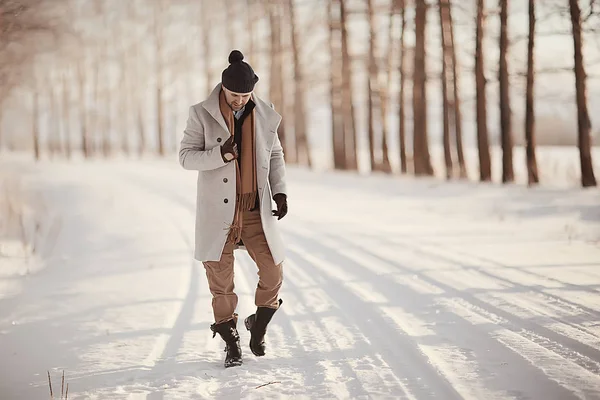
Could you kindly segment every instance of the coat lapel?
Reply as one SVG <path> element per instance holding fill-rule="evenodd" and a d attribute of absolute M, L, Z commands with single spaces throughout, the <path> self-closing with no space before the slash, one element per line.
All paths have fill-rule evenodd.
<path fill-rule="evenodd" d="M 252 98 L 256 105 L 255 109 L 257 118 L 256 126 L 257 136 L 261 136 L 261 139 L 265 141 L 261 145 L 270 151 L 272 146 L 277 130 L 282 118 L 272 107 L 254 94 L 253 94 Z"/>
<path fill-rule="evenodd" d="M 203 102 L 203 106 L 207 111 L 220 125 L 229 135 L 229 130 L 223 117 L 220 110 L 219 103 L 219 96 L 221 88 L 220 82 L 213 90 L 205 102 Z"/>
<path fill-rule="evenodd" d="M 255 123 L 257 146 L 256 144 L 257 160 L 259 163 L 264 160 L 263 157 L 265 151 L 270 151 L 279 125 L 282 119 L 281 115 L 274 110 L 271 106 L 254 94 L 253 93 L 252 98 L 256 106 L 255 111 L 256 119 Z M 228 128 L 219 108 L 219 96 L 221 89 L 221 85 L 219 82 L 215 87 L 205 102 L 203 102 L 203 106 L 207 111 L 220 126 L 229 134 Z"/>

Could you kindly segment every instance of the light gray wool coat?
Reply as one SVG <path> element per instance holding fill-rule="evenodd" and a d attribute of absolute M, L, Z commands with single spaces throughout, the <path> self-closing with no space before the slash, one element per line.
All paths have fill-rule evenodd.
<path fill-rule="evenodd" d="M 190 107 L 188 121 L 180 144 L 179 161 L 184 169 L 198 171 L 196 209 L 194 258 L 199 261 L 218 261 L 221 256 L 234 215 L 236 192 L 236 179 L 235 162 L 224 163 L 219 147 L 231 136 L 219 108 L 219 94 L 221 87 L 220 82 L 206 100 Z M 282 263 L 285 257 L 285 249 L 277 225 L 277 218 L 272 215 L 273 205 L 272 200 L 273 194 L 282 193 L 287 195 L 286 188 L 284 155 L 277 131 L 282 118 L 270 105 L 253 94 L 252 99 L 256 105 L 255 110 L 256 157 L 257 167 L 257 182 L 263 230 L 275 263 Z"/>

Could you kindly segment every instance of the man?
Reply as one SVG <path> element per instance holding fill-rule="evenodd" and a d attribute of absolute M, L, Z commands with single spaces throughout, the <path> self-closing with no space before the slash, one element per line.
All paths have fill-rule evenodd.
<path fill-rule="evenodd" d="M 287 202 L 284 154 L 277 132 L 282 117 L 270 106 L 252 92 L 258 79 L 250 65 L 243 61 L 244 55 L 235 49 L 229 56 L 229 65 L 222 73 L 222 79 L 205 101 L 190 107 L 188 121 L 180 147 L 179 162 L 184 169 L 198 171 L 197 192 L 195 259 L 203 262 L 212 297 L 212 305 L 215 322 L 211 327 L 214 336 L 218 333 L 226 343 L 225 367 L 242 365 L 242 356 L 237 325 L 236 309 L 238 298 L 234 291 L 234 249 L 244 246 L 258 267 L 259 280 L 255 295 L 256 313 L 246 318 L 244 322 L 251 335 L 250 349 L 257 357 L 265 354 L 264 338 L 267 326 L 282 302 L 278 296 L 282 283 L 282 263 L 284 259 L 284 247 L 275 222 L 287 215 Z M 277 210 L 272 210 L 271 197 L 275 201 Z"/>

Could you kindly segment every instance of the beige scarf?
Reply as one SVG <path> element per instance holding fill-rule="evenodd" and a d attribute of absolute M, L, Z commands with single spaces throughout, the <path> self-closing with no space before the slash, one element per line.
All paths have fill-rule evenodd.
<path fill-rule="evenodd" d="M 255 145 L 255 129 L 254 124 L 255 110 L 252 110 L 251 114 L 245 118 L 241 128 L 242 140 L 242 148 L 238 150 L 241 157 L 241 167 L 237 159 L 234 161 L 236 165 L 236 201 L 235 212 L 233 222 L 230 228 L 230 237 L 235 243 L 239 242 L 241 238 L 242 222 L 242 211 L 252 209 L 255 204 L 258 193 L 257 186 L 256 156 Z M 224 92 L 222 89 L 219 96 L 219 104 L 221 112 L 231 135 L 234 135 L 235 131 L 234 127 L 235 117 L 233 112 L 226 101 Z"/>

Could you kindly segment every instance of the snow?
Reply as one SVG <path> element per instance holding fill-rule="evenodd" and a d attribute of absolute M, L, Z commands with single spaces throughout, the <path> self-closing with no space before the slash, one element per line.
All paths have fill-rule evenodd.
<path fill-rule="evenodd" d="M 208 330 L 212 321 L 211 300 L 202 265 L 192 259 L 195 198 L 195 173 L 181 169 L 176 160 L 44 161 L 34 165 L 28 158 L 2 155 L 0 177 L 11 177 L 11 194 L 23 208 L 27 240 L 37 244 L 33 255 L 17 235 L 0 231 L 0 318 L 1 397 L 9 399 L 49 398 L 47 371 L 52 375 L 55 398 L 63 370 L 71 399 L 182 399 L 294 398 L 600 399 L 600 191 L 550 185 L 531 189 L 520 185 L 501 185 L 328 172 L 288 168 L 290 213 L 280 223 L 288 249 L 281 295 L 285 302 L 269 327 L 267 356 L 255 358 L 248 349 L 249 334 L 240 323 L 244 366 L 223 369 L 223 343 Z M 254 290 L 258 278 L 254 264 L 245 251 L 236 252 L 236 288 L 240 318 L 254 312 Z M 9 180 L 0 178 L 0 193 L 4 193 Z"/>

